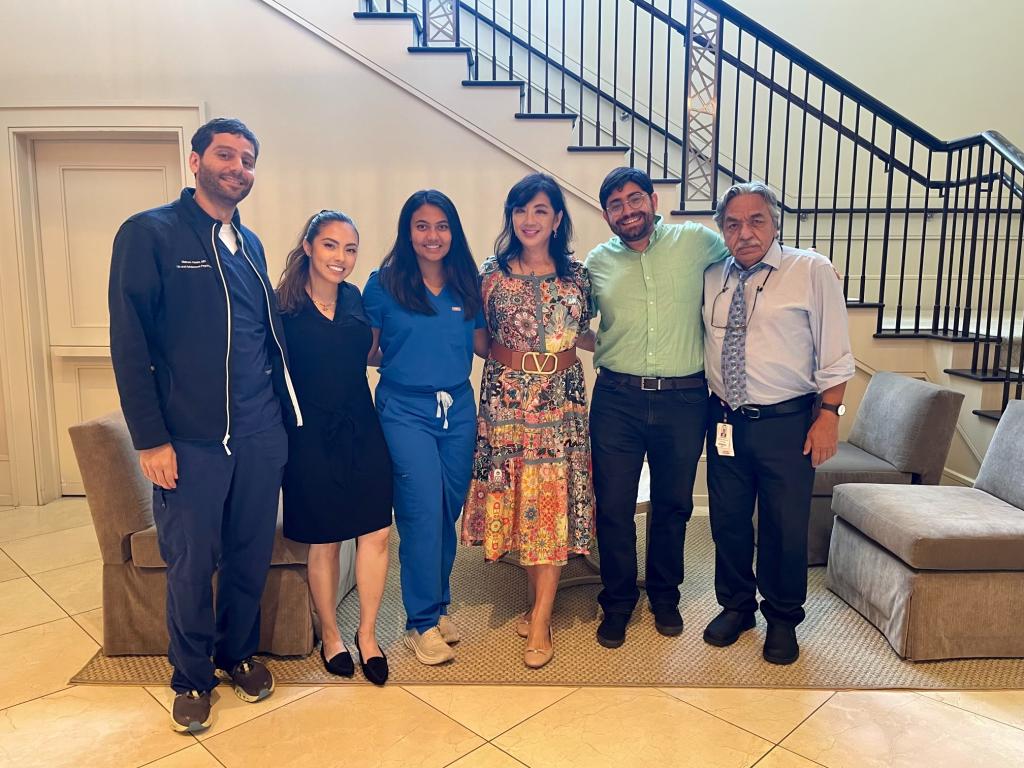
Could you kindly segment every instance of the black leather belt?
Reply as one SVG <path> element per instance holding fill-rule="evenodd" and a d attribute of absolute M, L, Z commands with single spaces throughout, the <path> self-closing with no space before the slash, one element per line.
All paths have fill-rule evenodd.
<path fill-rule="evenodd" d="M 769 405 L 759 405 L 749 404 L 741 406 L 733 411 L 724 400 L 716 394 L 715 397 L 727 413 L 740 415 L 751 421 L 799 413 L 809 410 L 813 407 L 817 399 L 815 392 L 778 403 Z"/>
<path fill-rule="evenodd" d="M 646 377 L 623 374 L 602 368 L 599 373 L 599 379 L 605 379 L 612 382 L 623 383 L 647 391 L 677 390 L 707 388 L 706 379 L 702 371 L 688 376 L 678 377 Z"/>

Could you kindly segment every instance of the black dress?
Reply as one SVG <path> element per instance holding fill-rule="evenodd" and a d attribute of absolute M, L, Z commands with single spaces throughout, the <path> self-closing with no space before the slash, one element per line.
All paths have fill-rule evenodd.
<path fill-rule="evenodd" d="M 346 540 L 389 526 L 392 520 L 392 471 L 390 457 L 372 400 L 366 374 L 366 358 L 373 340 L 358 288 L 343 282 L 339 290 L 334 321 L 321 314 L 308 297 L 298 313 L 282 315 L 291 372 L 304 422 L 302 427 L 289 426 L 289 458 L 283 478 L 284 536 L 303 543 L 326 543 Z"/>

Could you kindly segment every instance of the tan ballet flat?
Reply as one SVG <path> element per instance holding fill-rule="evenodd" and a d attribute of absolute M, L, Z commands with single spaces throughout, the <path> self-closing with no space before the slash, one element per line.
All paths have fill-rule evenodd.
<path fill-rule="evenodd" d="M 527 611 L 517 617 L 514 628 L 516 634 L 523 639 L 527 638 L 529 633 L 530 620 L 529 616 L 530 612 Z"/>
<path fill-rule="evenodd" d="M 527 648 L 524 653 L 524 662 L 526 666 L 532 669 L 538 669 L 544 666 L 552 660 L 554 654 L 553 643 L 553 633 L 549 625 L 549 640 L 551 643 L 551 647 L 546 649 Z"/>

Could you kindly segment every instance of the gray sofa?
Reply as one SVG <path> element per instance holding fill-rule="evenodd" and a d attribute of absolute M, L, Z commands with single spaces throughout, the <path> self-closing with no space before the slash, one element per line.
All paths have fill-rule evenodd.
<path fill-rule="evenodd" d="M 889 372 L 877 372 L 871 379 L 859 408 L 847 441 L 839 443 L 837 454 L 816 470 L 808 535 L 808 565 L 821 565 L 827 562 L 833 523 L 833 489 L 842 483 L 859 483 L 936 485 L 940 482 L 964 395 L 937 385 Z"/>
<path fill-rule="evenodd" d="M 974 657 L 1024 657 L 1024 401 L 1011 401 L 1000 420 L 973 487 L 872 484 L 842 484 L 834 489 L 833 507 L 836 517 L 832 535 L 826 584 L 882 632 L 899 655 L 915 661 Z"/>

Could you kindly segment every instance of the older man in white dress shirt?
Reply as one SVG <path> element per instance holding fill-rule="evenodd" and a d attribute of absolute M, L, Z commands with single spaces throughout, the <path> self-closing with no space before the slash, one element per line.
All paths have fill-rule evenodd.
<path fill-rule="evenodd" d="M 712 393 L 707 444 L 710 517 L 716 548 L 716 594 L 723 611 L 705 628 L 704 641 L 717 646 L 731 645 L 746 630 L 755 627 L 758 606 L 768 625 L 763 658 L 774 664 L 792 664 L 800 655 L 795 628 L 803 619 L 807 580 L 807 532 L 815 468 L 835 453 L 846 382 L 855 374 L 841 283 L 829 260 L 820 254 L 781 246 L 778 240 L 779 208 L 775 194 L 764 184 L 753 182 L 732 186 L 717 205 L 715 218 L 732 256 L 706 269 L 704 289 L 705 358 L 707 376 Z M 753 571 L 755 502 L 758 508 L 757 575 Z"/>

